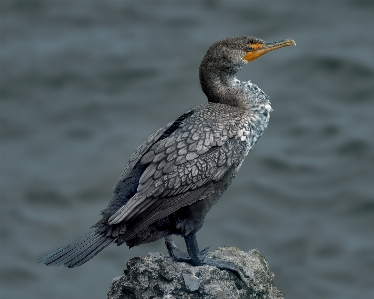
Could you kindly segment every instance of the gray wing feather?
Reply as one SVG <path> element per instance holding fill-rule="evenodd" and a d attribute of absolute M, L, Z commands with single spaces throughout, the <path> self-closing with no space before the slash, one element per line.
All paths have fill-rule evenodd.
<path fill-rule="evenodd" d="M 168 199 L 167 204 L 161 200 L 157 199 L 152 201 L 152 205 L 149 205 L 146 210 L 149 212 L 145 214 L 141 213 L 138 216 L 136 220 L 131 223 L 131 226 L 127 232 L 127 236 L 124 236 L 129 238 L 135 235 L 151 224 L 158 220 L 171 214 L 182 207 L 190 205 L 197 201 L 205 198 L 214 192 L 214 186 L 212 182 L 209 185 L 196 189 L 190 192 L 181 194 Z"/>
<path fill-rule="evenodd" d="M 168 137 L 148 147 L 148 151 L 138 158 L 140 164 L 147 165 L 139 180 L 136 193 L 127 203 L 120 207 L 111 216 L 107 222 L 111 225 L 121 223 L 126 224 L 126 235 L 133 235 L 135 231 L 139 231 L 140 227 L 144 227 L 159 219 L 172 213 L 181 207 L 192 203 L 203 198 L 202 194 L 209 189 L 227 173 L 234 163 L 240 164 L 246 150 L 247 144 L 238 133 L 245 125 L 243 118 L 242 111 L 226 113 L 226 118 L 222 119 L 223 114 L 219 111 L 220 105 L 207 105 L 208 109 L 199 109 L 190 117 L 185 120 L 181 126 Z M 215 114 L 220 115 L 216 119 Z"/>
<path fill-rule="evenodd" d="M 127 163 L 119 180 L 120 181 L 127 177 L 135 165 L 139 160 L 152 145 L 160 138 L 169 127 L 173 124 L 175 120 L 173 120 L 165 125 L 147 138 L 141 145 L 132 155 Z"/>
<path fill-rule="evenodd" d="M 173 120 L 165 125 L 150 136 L 145 140 L 131 156 L 129 160 L 126 164 L 121 176 L 120 177 L 118 181 L 121 181 L 128 177 L 131 171 L 139 160 L 154 143 L 160 138 L 169 127 L 173 124 L 175 120 Z"/>
<path fill-rule="evenodd" d="M 192 200 L 198 200 L 196 196 L 192 196 L 191 192 L 210 182 L 213 183 L 219 181 L 227 172 L 235 161 L 235 159 L 230 159 L 231 154 L 234 155 L 234 151 L 229 152 L 229 154 L 225 153 L 230 148 L 229 144 L 233 143 L 239 143 L 239 140 L 228 140 L 227 144 L 221 147 L 217 147 L 206 153 L 196 158 L 174 168 L 172 172 L 163 175 L 157 179 L 148 174 L 153 172 L 153 170 L 144 174 L 141 178 L 141 183 L 138 188 L 138 192 L 123 206 L 109 218 L 109 224 L 115 224 L 124 221 L 126 224 L 131 222 L 146 210 L 149 211 L 155 215 L 159 215 L 162 210 L 167 210 L 173 212 L 180 208 L 183 204 L 185 197 L 188 197 L 188 205 Z M 226 163 L 221 163 L 223 158 Z M 149 219 L 155 219 L 152 215 Z M 151 169 L 157 168 L 154 165 Z M 181 204 L 176 203 L 181 200 Z M 240 148 L 240 146 L 233 148 Z"/>
<path fill-rule="evenodd" d="M 131 185 L 137 185 L 138 181 L 138 176 L 140 177 L 144 170 L 140 168 L 141 169 L 136 169 L 136 165 L 142 157 L 146 156 L 149 149 L 164 133 L 173 124 L 175 120 L 173 120 L 165 125 L 153 134 L 148 137 L 141 145 L 132 155 L 126 165 L 119 179 L 114 186 L 114 190 L 112 198 L 108 205 L 108 208 L 115 207 L 120 207 L 126 203 L 128 199 L 127 193 L 132 193 L 128 190 L 135 187 Z"/>

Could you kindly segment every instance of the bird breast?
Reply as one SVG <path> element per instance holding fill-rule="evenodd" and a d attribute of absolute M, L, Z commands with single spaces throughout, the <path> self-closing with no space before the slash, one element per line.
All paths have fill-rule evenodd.
<path fill-rule="evenodd" d="M 246 142 L 246 146 L 245 157 L 254 145 L 255 145 L 266 129 L 268 125 L 270 117 L 270 113 L 272 110 L 270 103 L 268 100 L 252 105 L 251 114 L 250 112 L 243 127 L 240 128 L 237 132 L 237 138 L 240 138 L 241 141 Z"/>

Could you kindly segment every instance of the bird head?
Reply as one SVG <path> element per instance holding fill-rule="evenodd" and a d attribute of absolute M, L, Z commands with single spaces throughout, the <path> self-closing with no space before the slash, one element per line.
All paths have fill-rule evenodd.
<path fill-rule="evenodd" d="M 204 64 L 209 64 L 208 68 L 214 68 L 233 74 L 237 73 L 243 65 L 254 60 L 268 52 L 284 47 L 292 45 L 296 45 L 295 41 L 290 39 L 280 40 L 282 41 L 268 43 L 255 37 L 249 36 L 239 36 L 237 37 L 227 38 L 213 44 L 209 49 L 203 60 Z"/>
<path fill-rule="evenodd" d="M 288 39 L 277 42 L 267 43 L 260 39 L 249 36 L 238 36 L 224 39 L 213 44 L 208 50 L 201 63 L 199 71 L 200 83 L 203 91 L 208 98 L 209 102 L 221 103 L 241 107 L 248 107 L 247 96 L 245 92 L 236 82 L 236 75 L 245 64 L 254 60 L 268 52 L 274 50 L 284 47 L 297 44 L 293 40 Z"/>

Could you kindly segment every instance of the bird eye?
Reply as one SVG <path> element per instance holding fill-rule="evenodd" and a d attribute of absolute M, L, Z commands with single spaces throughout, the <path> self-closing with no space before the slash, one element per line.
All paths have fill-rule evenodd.
<path fill-rule="evenodd" d="M 246 50 L 248 51 L 252 51 L 254 49 L 250 46 L 247 46 Z"/>

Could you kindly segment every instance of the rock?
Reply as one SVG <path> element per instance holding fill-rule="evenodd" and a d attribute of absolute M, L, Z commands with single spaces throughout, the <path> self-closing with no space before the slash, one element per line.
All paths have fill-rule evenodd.
<path fill-rule="evenodd" d="M 192 292 L 198 290 L 200 286 L 201 282 L 201 281 L 199 278 L 192 274 L 193 275 L 182 273 L 183 278 L 187 289 Z"/>
<path fill-rule="evenodd" d="M 274 274 L 270 271 L 268 263 L 258 250 L 252 250 L 248 252 L 244 252 L 234 247 L 223 247 L 209 253 L 208 256 L 232 262 L 240 269 L 240 279 L 237 274 L 211 266 L 201 266 L 195 267 L 185 262 L 176 262 L 168 256 L 158 253 L 150 253 L 145 257 L 135 257 L 127 262 L 127 268 L 122 276 L 114 278 L 108 293 L 108 299 L 151 299 L 191 299 L 195 298 L 214 299 L 235 299 L 244 298 L 279 299 L 284 298 L 283 293 L 277 290 L 273 283 Z"/>

